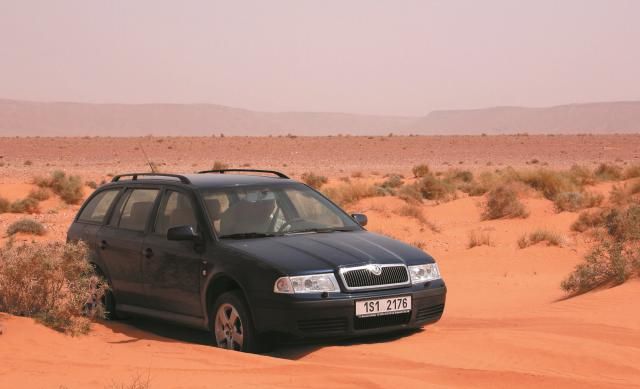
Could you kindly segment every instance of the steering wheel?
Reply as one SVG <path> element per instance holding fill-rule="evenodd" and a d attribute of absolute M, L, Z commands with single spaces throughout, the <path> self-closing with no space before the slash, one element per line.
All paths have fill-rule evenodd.
<path fill-rule="evenodd" d="M 299 218 L 294 218 L 283 223 L 278 230 L 278 234 L 279 233 L 285 232 L 286 229 L 290 227 L 295 223 L 297 222 L 304 221 L 304 220 L 305 219 L 297 217 Z"/>

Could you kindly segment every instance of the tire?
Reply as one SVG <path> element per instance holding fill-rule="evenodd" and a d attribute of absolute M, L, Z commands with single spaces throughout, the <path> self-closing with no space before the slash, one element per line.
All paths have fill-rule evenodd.
<path fill-rule="evenodd" d="M 214 343 L 217 347 L 232 350 L 251 353 L 258 353 L 263 351 L 263 344 L 259 335 L 255 329 L 248 306 L 240 291 L 234 290 L 222 294 L 216 300 L 210 312 L 210 327 L 212 332 Z"/>
<path fill-rule="evenodd" d="M 104 318 L 107 320 L 115 320 L 119 318 L 116 312 L 116 305 L 115 298 L 112 293 L 111 289 L 108 289 L 102 298 L 102 302 L 104 309 Z"/>

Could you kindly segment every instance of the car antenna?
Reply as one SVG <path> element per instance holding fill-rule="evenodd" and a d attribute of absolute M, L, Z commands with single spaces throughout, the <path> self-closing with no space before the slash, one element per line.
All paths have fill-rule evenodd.
<path fill-rule="evenodd" d="M 141 143 L 139 143 L 140 149 L 142 152 L 145 159 L 151 170 L 151 173 L 157 173 L 156 169 L 154 165 L 149 159 Z"/>

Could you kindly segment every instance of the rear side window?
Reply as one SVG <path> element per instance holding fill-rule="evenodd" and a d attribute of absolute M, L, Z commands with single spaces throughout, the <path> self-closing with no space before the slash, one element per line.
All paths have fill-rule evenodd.
<path fill-rule="evenodd" d="M 83 209 L 78 218 L 79 221 L 95 223 L 103 223 L 107 213 L 116 197 L 119 192 L 119 189 L 114 189 L 112 190 L 106 190 L 99 193 L 93 197 Z"/>
<path fill-rule="evenodd" d="M 133 189 L 122 210 L 119 221 L 119 227 L 125 229 L 136 231 L 144 231 L 146 226 L 159 190 L 155 189 Z"/>
<path fill-rule="evenodd" d="M 155 229 L 155 232 L 162 235 L 166 235 L 169 228 L 186 225 L 191 226 L 197 231 L 197 221 L 191 201 L 187 195 L 176 191 L 168 191 L 165 195 L 162 203 L 158 212 Z"/>

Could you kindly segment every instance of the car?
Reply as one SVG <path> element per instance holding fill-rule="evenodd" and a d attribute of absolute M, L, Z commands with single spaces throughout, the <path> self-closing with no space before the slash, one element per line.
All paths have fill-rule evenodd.
<path fill-rule="evenodd" d="M 219 169 L 190 174 L 135 173 L 118 175 L 95 191 L 80 208 L 68 231 L 67 241 L 83 241 L 89 246 L 91 263 L 109 285 L 104 301 L 108 317 L 143 316 L 210 331 L 217 346 L 237 351 L 260 352 L 284 335 L 295 338 L 342 338 L 419 328 L 439 320 L 444 310 L 447 289 L 434 259 L 422 250 L 393 239 L 366 231 L 367 217 L 363 214 L 348 214 L 321 193 L 276 171 L 244 169 Z"/>

